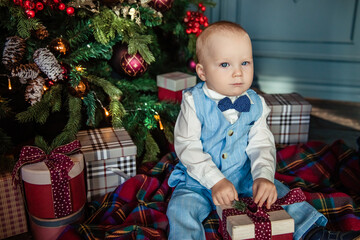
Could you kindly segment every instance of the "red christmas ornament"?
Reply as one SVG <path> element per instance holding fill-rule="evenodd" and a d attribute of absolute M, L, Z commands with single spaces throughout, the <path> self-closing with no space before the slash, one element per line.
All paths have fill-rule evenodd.
<path fill-rule="evenodd" d="M 73 15 L 74 13 L 74 8 L 72 7 L 68 7 L 66 10 L 67 14 L 69 15 Z"/>
<path fill-rule="evenodd" d="M 58 7 L 60 11 L 61 9 L 61 11 L 65 10 L 66 6 L 64 3 L 60 3 Z"/>
<path fill-rule="evenodd" d="M 198 11 L 188 11 L 187 10 L 186 15 L 184 18 L 184 24 L 185 22 L 187 27 L 186 30 L 185 30 L 187 34 L 191 34 L 192 33 L 196 34 L 196 36 L 199 36 L 203 29 L 207 27 L 208 25 L 208 18 L 205 16 L 204 16 L 203 12 L 205 12 L 206 8 L 202 3 L 199 3 L 198 6 Z"/>
<path fill-rule="evenodd" d="M 149 4 L 156 10 L 162 12 L 164 12 L 170 9 L 172 6 L 174 0 L 152 0 Z"/>
<path fill-rule="evenodd" d="M 125 73 L 132 77 L 136 77 L 140 76 L 145 73 L 148 67 L 148 65 L 142 56 L 138 53 L 131 55 L 127 53 L 126 53 L 121 60 L 120 64 Z"/>

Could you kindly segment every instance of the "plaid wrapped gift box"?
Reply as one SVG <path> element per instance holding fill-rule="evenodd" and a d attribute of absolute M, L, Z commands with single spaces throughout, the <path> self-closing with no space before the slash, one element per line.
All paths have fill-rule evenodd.
<path fill-rule="evenodd" d="M 136 155 L 137 149 L 129 135 L 123 128 L 119 129 L 110 128 L 104 128 L 78 131 L 77 138 L 82 145 L 81 149 L 84 155 L 86 166 L 87 192 L 87 197 L 89 201 L 94 200 L 113 190 L 121 184 L 125 182 L 129 177 L 135 176 L 136 172 Z"/>
<path fill-rule="evenodd" d="M 21 192 L 19 186 L 15 189 L 12 183 L 12 177 L 10 173 L 4 173 L 0 175 L 0 239 L 6 238 L 23 233 L 28 231 L 25 210 L 24 204 Z"/>
<path fill-rule="evenodd" d="M 310 119 L 310 115 L 312 107 L 310 103 L 305 100 L 302 96 L 296 93 L 289 94 L 259 94 L 263 96 L 267 104 L 270 108 L 271 112 L 268 117 L 267 122 L 277 144 L 295 144 L 300 143 L 307 142 L 308 138 Z"/>
<path fill-rule="evenodd" d="M 180 72 L 172 72 L 170 73 L 162 74 L 157 76 L 158 96 L 159 100 L 161 101 L 166 100 L 176 102 L 181 102 L 182 98 L 182 90 L 193 86 L 196 85 L 196 76 Z"/>

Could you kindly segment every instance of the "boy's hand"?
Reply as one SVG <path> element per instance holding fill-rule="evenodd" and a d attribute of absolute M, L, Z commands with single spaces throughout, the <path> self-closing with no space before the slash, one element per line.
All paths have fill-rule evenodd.
<path fill-rule="evenodd" d="M 221 205 L 223 204 L 227 205 L 231 205 L 232 201 L 237 200 L 238 200 L 238 194 L 234 186 L 230 181 L 225 178 L 218 182 L 211 188 L 213 201 L 215 205 Z"/>
<path fill-rule="evenodd" d="M 253 199 L 256 204 L 260 207 L 266 202 L 266 206 L 269 210 L 271 206 L 277 199 L 277 193 L 275 185 L 270 181 L 264 178 L 259 178 L 255 180 L 254 179 L 253 188 Z"/>

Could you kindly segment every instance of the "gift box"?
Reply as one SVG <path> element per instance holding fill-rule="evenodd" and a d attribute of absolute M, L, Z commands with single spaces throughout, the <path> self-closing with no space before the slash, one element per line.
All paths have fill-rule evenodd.
<path fill-rule="evenodd" d="M 56 215 L 56 207 L 53 200 L 56 198 L 52 183 L 51 175 L 48 167 L 44 161 L 32 164 L 24 165 L 21 169 L 21 174 L 23 182 L 26 201 L 28 212 L 34 217 L 45 219 L 49 219 L 58 218 L 78 211 L 83 207 L 86 202 L 86 196 L 85 183 L 83 154 L 80 153 L 69 156 L 74 164 L 68 174 L 69 181 L 66 187 L 60 191 L 70 191 L 70 211 L 66 214 Z"/>
<path fill-rule="evenodd" d="M 29 214 L 29 219 L 32 235 L 35 240 L 50 240 L 57 239 L 69 224 L 78 223 L 82 222 L 84 218 L 84 206 L 77 211 L 65 217 L 53 219 L 46 219 L 38 218 Z M 68 237 L 71 235 L 67 235 L 67 240 L 71 240 L 80 239 L 75 235 Z"/>
<path fill-rule="evenodd" d="M 249 239 L 255 239 L 255 228 L 254 223 L 247 214 L 242 214 L 240 215 L 228 216 L 226 220 L 226 229 L 229 236 L 232 240 Z M 289 240 L 293 239 L 294 225 L 294 220 L 290 216 L 285 210 L 276 210 L 278 211 L 269 212 L 269 218 L 271 222 L 271 239 L 276 240 L 283 240 L 287 239 Z M 232 209 L 232 206 L 221 205 L 217 207 L 217 212 L 222 222 L 222 214 L 225 209 Z"/>
<path fill-rule="evenodd" d="M 136 157 L 137 149 L 129 135 L 123 128 L 119 129 L 110 128 L 104 128 L 78 131 L 77 138 L 81 143 L 81 149 L 84 155 L 86 166 L 87 197 L 89 201 L 98 199 L 108 192 L 111 192 L 130 177 L 135 176 L 136 172 Z"/>
<path fill-rule="evenodd" d="M 239 203 L 235 206 L 228 206 L 224 205 L 216 206 L 217 212 L 220 218 L 219 230 L 224 240 L 256 239 L 261 240 L 279 239 L 283 240 L 288 239 L 293 239 L 293 233 L 295 228 L 294 221 L 291 217 L 281 206 L 305 201 L 306 197 L 300 188 L 293 188 L 284 196 L 276 200 L 274 204 L 268 210 L 265 206 L 259 207 L 253 201 L 251 197 L 240 198 Z"/>
<path fill-rule="evenodd" d="M 170 73 L 162 74 L 157 76 L 158 96 L 159 100 L 162 101 L 170 101 L 179 103 L 182 99 L 182 90 L 196 85 L 196 76 L 180 72 L 172 72 Z"/>
<path fill-rule="evenodd" d="M 267 119 L 267 122 L 277 144 L 292 144 L 303 143 L 308 141 L 308 137 L 310 121 L 310 115 L 312 107 L 310 103 L 307 101 L 300 95 L 296 93 L 289 94 L 261 94 L 264 98 L 271 111 Z"/>
<path fill-rule="evenodd" d="M 0 235 L 0 239 L 7 238 L 16 235 L 27 232 L 27 223 L 25 209 L 21 191 L 19 186 L 15 189 L 12 183 L 12 178 L 10 173 L 2 173 L 0 176 Z"/>

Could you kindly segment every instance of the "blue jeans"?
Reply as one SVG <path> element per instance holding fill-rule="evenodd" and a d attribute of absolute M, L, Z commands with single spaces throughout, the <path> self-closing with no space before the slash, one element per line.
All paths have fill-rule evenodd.
<path fill-rule="evenodd" d="M 170 225 L 169 240 L 175 240 L 179 239 L 190 240 L 190 239 L 199 240 L 205 239 L 205 234 L 202 222 L 214 208 L 210 191 L 203 189 L 188 189 L 184 183 L 180 183 L 176 186 L 168 206 L 167 213 Z M 327 222 L 327 219 L 307 202 L 302 202 L 289 205 L 283 207 L 294 220 L 295 222 L 295 231 L 293 237 L 295 240 L 300 239 L 315 223 L 319 226 L 325 226 Z M 275 183 L 279 198 L 284 196 L 289 190 L 285 185 L 276 180 Z"/>

